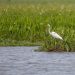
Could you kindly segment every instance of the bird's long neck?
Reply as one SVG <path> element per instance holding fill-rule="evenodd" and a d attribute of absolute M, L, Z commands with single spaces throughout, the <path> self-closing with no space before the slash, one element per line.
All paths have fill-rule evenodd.
<path fill-rule="evenodd" d="M 48 32 L 51 33 L 50 30 L 50 28 L 48 28 Z"/>

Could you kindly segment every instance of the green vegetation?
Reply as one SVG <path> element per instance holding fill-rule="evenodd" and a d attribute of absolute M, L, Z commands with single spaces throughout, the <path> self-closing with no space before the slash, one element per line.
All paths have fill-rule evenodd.
<path fill-rule="evenodd" d="M 0 3 L 10 3 L 8 2 L 13 3 L 31 3 L 29 4 L 33 3 L 37 3 L 35 4 L 40 3 L 62 3 L 66 4 L 64 3 L 68 4 L 73 3 L 71 4 L 75 3 L 75 0 L 0 0 Z"/>
<path fill-rule="evenodd" d="M 59 4 L 58 1 L 60 0 L 57 0 L 57 4 L 56 2 L 50 3 L 52 2 L 45 3 L 41 3 L 37 2 L 33 3 L 27 3 L 29 2 L 21 4 L 20 3 L 14 4 L 16 3 L 12 3 L 12 0 L 7 0 L 11 3 L 4 3 L 6 4 L 2 3 L 0 5 L 0 46 L 15 46 L 20 45 L 18 46 L 33 45 L 40 45 L 42 46 L 41 50 L 48 51 L 59 50 L 63 51 L 64 49 L 65 48 L 66 48 L 63 42 L 58 40 L 58 41 L 53 39 L 49 34 L 47 30 L 47 24 L 50 24 L 52 27 L 52 31 L 54 31 L 61 35 L 65 41 L 66 40 L 68 42 L 71 48 L 71 51 L 74 51 L 75 49 L 75 5 L 73 4 L 67 3 L 66 1 L 67 5 L 62 3 L 61 1 L 62 4 Z M 75 1 L 73 0 L 68 0 L 69 2 L 72 1 L 71 3 L 74 3 Z M 55 48 L 55 43 L 57 48 L 56 50 Z M 49 1 L 53 1 L 55 0 L 51 0 Z M 39 0 L 42 1 L 44 0 Z M 48 1 L 50 0 L 46 0 Z"/>

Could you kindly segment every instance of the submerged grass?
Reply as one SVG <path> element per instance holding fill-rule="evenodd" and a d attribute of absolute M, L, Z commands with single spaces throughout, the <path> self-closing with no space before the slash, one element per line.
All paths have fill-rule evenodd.
<path fill-rule="evenodd" d="M 61 35 L 62 36 L 64 40 L 68 42 L 71 48 L 71 51 L 75 51 L 75 5 L 71 4 L 68 4 L 67 6 L 64 4 L 52 4 L 48 3 L 46 4 L 28 4 L 30 5 L 26 4 L 3 4 L 5 5 L 1 4 L 0 7 L 0 45 L 3 46 L 7 46 L 11 45 L 15 46 L 18 45 L 22 46 L 27 45 L 42 45 L 41 50 L 47 51 L 51 51 L 58 50 L 62 51 L 67 50 L 64 48 L 66 48 L 63 42 L 58 40 L 58 41 L 53 39 L 48 33 L 47 28 L 47 24 L 50 24 L 52 28 L 52 31 L 54 31 Z M 57 48 L 56 50 L 55 48 L 55 44 Z"/>

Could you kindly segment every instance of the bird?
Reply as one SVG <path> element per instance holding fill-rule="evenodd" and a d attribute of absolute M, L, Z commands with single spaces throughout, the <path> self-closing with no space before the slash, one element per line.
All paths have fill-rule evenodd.
<path fill-rule="evenodd" d="M 58 39 L 63 41 L 63 38 L 57 33 L 53 31 L 50 31 L 50 24 L 48 24 L 48 31 L 51 36 L 55 39 Z"/>
<path fill-rule="evenodd" d="M 51 36 L 55 39 L 58 39 L 64 42 L 65 45 L 67 45 L 66 49 L 68 53 L 70 49 L 71 51 L 71 48 L 68 42 L 64 40 L 63 39 L 59 34 L 53 31 L 50 31 L 50 24 L 48 24 L 48 31 Z"/>

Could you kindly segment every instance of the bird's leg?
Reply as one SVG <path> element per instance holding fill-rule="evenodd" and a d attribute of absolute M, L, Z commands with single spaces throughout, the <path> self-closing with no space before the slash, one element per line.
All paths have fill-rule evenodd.
<path fill-rule="evenodd" d="M 59 49 L 57 48 L 59 47 L 57 43 L 59 42 L 57 41 L 59 40 L 55 39 L 55 49 Z"/>
<path fill-rule="evenodd" d="M 60 39 L 60 42 L 57 38 L 55 41 L 55 49 L 61 49 L 62 48 L 61 44 L 62 46 L 62 41 Z"/>
<path fill-rule="evenodd" d="M 56 38 L 55 40 L 55 50 L 56 48 Z"/>
<path fill-rule="evenodd" d="M 56 49 L 56 39 L 54 39 L 54 49 Z"/>

